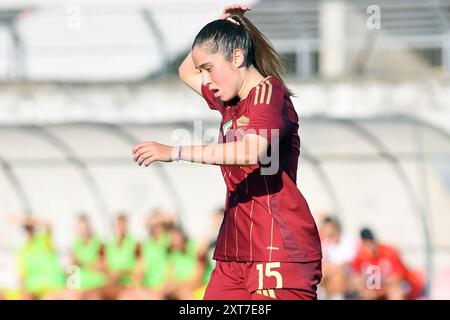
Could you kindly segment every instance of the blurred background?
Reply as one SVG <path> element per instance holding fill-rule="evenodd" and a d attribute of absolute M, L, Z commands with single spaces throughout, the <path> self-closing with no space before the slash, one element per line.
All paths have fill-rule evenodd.
<path fill-rule="evenodd" d="M 178 79 L 177 67 L 187 54 L 196 34 L 206 23 L 217 18 L 229 1 L 189 0 L 89 0 L 70 1 L 48 0 L 1 0 L 0 5 L 0 298 L 185 299 L 200 298 L 214 263 L 210 258 L 225 196 L 225 185 L 218 167 L 185 163 L 156 164 L 144 169 L 135 164 L 130 153 L 133 145 L 140 140 L 155 140 L 165 144 L 213 143 L 217 138 L 221 115 L 210 110 L 204 101 Z M 320 299 L 450 299 L 450 0 L 329 0 L 261 0 L 244 2 L 253 8 L 246 16 L 267 36 L 286 62 L 287 84 L 297 95 L 292 99 L 300 118 L 301 152 L 297 183 L 308 202 L 321 232 L 324 252 L 324 279 L 319 289 Z M 366 267 L 380 266 L 372 272 Z"/>

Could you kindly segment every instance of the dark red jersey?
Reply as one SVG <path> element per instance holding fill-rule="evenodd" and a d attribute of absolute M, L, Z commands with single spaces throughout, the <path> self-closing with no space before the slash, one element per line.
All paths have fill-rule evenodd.
<path fill-rule="evenodd" d="M 246 99 L 223 102 L 214 96 L 214 92 L 202 85 L 202 94 L 211 109 L 218 110 L 222 115 L 219 143 L 223 143 L 241 140 L 245 134 L 255 133 L 266 138 L 269 143 L 268 156 L 257 164 L 252 166 L 222 165 L 221 169 L 227 188 L 225 215 L 217 240 L 214 259 L 229 261 L 252 261 L 307 262 L 321 259 L 321 246 L 316 225 L 307 203 L 296 185 L 297 168 L 300 151 L 300 139 L 298 135 L 298 117 L 288 94 L 280 82 L 272 77 L 268 77 L 250 91 Z"/>

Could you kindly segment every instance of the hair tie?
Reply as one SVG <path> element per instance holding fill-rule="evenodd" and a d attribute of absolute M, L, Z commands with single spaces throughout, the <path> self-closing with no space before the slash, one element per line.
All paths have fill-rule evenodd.
<path fill-rule="evenodd" d="M 229 17 L 225 19 L 237 25 L 240 25 L 240 23 L 232 18 L 230 17 Z"/>

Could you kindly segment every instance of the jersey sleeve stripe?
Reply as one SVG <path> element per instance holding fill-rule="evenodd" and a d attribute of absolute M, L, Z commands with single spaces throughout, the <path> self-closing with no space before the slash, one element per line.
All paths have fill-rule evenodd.
<path fill-rule="evenodd" d="M 260 88 L 259 84 L 256 89 L 255 97 L 254 101 L 254 105 L 256 105 L 258 102 L 258 97 Z"/>
<path fill-rule="evenodd" d="M 253 208 L 254 202 L 253 197 L 251 203 L 250 218 L 251 222 L 250 229 L 250 261 L 252 261 L 253 257 L 253 241 L 252 237 L 253 225 Z"/>
<path fill-rule="evenodd" d="M 236 205 L 235 212 L 234 212 L 235 230 L 235 235 L 236 255 L 236 260 L 239 261 L 239 254 L 238 237 L 237 219 L 237 212 L 239 207 L 240 206 Z M 236 192 L 236 198 L 237 200 L 238 195 Z"/>
<path fill-rule="evenodd" d="M 269 213 L 272 219 L 271 232 L 270 238 L 269 261 L 272 261 L 273 240 L 273 218 L 271 210 L 270 199 L 270 194 L 266 178 L 266 176 L 263 176 L 265 184 L 267 195 L 267 205 Z"/>
<path fill-rule="evenodd" d="M 262 89 L 259 101 L 260 104 L 264 102 L 264 98 L 266 89 L 266 84 L 264 83 L 261 84 Z"/>
<path fill-rule="evenodd" d="M 272 93 L 272 83 L 271 85 L 270 81 L 266 81 L 266 83 L 268 86 L 268 92 L 266 102 L 266 104 L 270 104 L 271 97 Z"/>

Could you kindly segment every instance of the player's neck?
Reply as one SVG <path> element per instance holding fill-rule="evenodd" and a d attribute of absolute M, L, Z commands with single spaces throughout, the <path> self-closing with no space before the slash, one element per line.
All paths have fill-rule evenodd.
<path fill-rule="evenodd" d="M 92 235 L 89 233 L 82 235 L 82 239 L 85 244 L 88 243 L 89 243 L 90 239 L 91 241 Z"/>
<path fill-rule="evenodd" d="M 244 75 L 242 84 L 238 92 L 238 96 L 240 100 L 242 100 L 246 98 L 252 88 L 257 86 L 264 78 L 254 66 L 249 66 L 251 67 L 247 68 Z"/>

